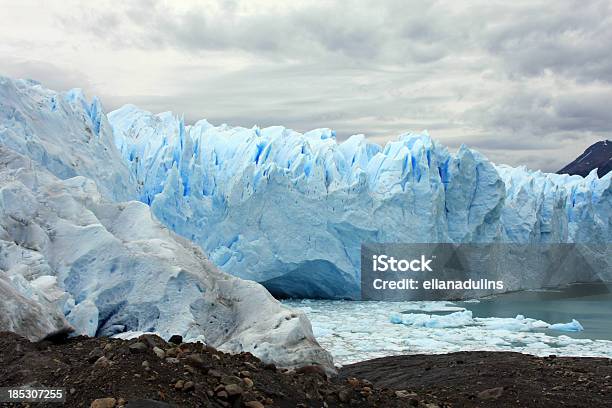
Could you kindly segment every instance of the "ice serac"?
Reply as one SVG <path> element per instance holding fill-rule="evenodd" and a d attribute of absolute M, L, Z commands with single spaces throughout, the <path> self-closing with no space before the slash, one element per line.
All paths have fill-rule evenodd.
<path fill-rule="evenodd" d="M 293 311 L 281 305 L 259 283 L 243 281 L 220 271 L 206 259 L 200 248 L 171 232 L 152 217 L 149 207 L 138 201 L 118 203 L 105 199 L 93 181 L 81 176 L 61 180 L 32 160 L 0 144 L 0 331 L 10 330 L 34 339 L 74 328 L 77 334 L 108 336 L 132 331 L 156 332 L 167 338 L 173 334 L 180 334 L 187 340 L 198 339 L 222 350 L 232 352 L 248 351 L 268 362 L 287 367 L 317 363 L 332 370 L 331 356 L 315 342 L 310 324 L 303 313 Z"/>
<path fill-rule="evenodd" d="M 586 178 L 554 175 L 493 165 L 481 154 L 464 146 L 453 154 L 425 134 L 404 134 L 382 147 L 357 134 L 342 142 L 336 142 L 334 131 L 320 128 L 303 134 L 281 127 L 247 128 L 212 125 L 204 120 L 187 127 L 183 120 L 168 112 L 155 114 L 128 105 L 109 114 L 117 148 L 142 187 L 141 200 L 150 204 L 157 218 L 173 230 L 200 245 L 214 262 L 224 270 L 237 276 L 262 282 L 274 295 L 300 297 L 359 298 L 359 255 L 361 242 L 397 242 L 408 243 L 437 242 L 592 242 L 609 243 L 611 239 L 611 175 L 599 178 L 593 173 Z M 518 281 L 507 290 L 527 289 L 538 283 L 533 278 L 526 288 Z M 597 279 L 612 280 L 610 268 L 598 272 Z M 575 276 L 559 278 L 558 282 L 573 281 Z"/>
<path fill-rule="evenodd" d="M 28 157 L 61 179 L 65 179 L 76 176 L 85 176 L 95 181 L 102 193 L 108 198 L 120 200 L 137 199 L 137 186 L 114 144 L 112 131 L 100 102 L 96 97 L 89 102 L 79 88 L 63 93 L 46 89 L 34 81 L 28 80 L 14 80 L 0 76 L 0 144 Z"/>

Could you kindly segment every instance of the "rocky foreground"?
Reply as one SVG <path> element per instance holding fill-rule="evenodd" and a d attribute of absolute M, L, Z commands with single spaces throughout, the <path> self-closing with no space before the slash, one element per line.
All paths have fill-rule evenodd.
<path fill-rule="evenodd" d="M 249 353 L 227 354 L 198 343 L 182 343 L 178 335 L 167 342 L 154 335 L 145 335 L 133 340 L 80 337 L 58 341 L 31 342 L 12 333 L 0 333 L 0 387 L 29 385 L 35 386 L 63 387 L 67 392 L 66 406 L 103 408 L 172 407 L 370 407 L 548 407 L 552 406 L 595 407 L 612 406 L 612 360 L 596 358 L 541 358 L 515 353 L 467 352 L 439 355 L 398 356 L 372 360 L 344 367 L 336 377 L 328 378 L 319 366 L 310 366 L 295 370 L 278 369 L 270 364 L 265 364 Z"/>
<path fill-rule="evenodd" d="M 315 407 L 356 406 L 405 407 L 412 406 L 434 408 L 445 405 L 432 396 L 375 387 L 367 380 L 328 378 L 320 366 L 308 366 L 295 370 L 277 369 L 274 365 L 265 364 L 249 353 L 227 354 L 198 343 L 181 343 L 180 338 L 172 338 L 176 343 L 166 342 L 153 334 L 130 340 L 103 338 L 77 337 L 61 342 L 44 341 L 35 343 L 11 333 L 0 333 L 0 387 L 23 385 L 63 387 L 68 395 L 65 406 L 103 408 L 122 407 L 248 407 L 252 408 L 271 407 Z"/>
<path fill-rule="evenodd" d="M 375 386 L 396 389 L 408 389 L 421 395 L 432 395 L 452 406 L 461 407 L 612 407 L 612 359 L 600 358 L 582 358 L 549 356 L 544 358 L 512 352 L 460 352 L 451 354 L 395 356 L 366 361 L 343 367 L 340 378 L 368 378 Z"/>

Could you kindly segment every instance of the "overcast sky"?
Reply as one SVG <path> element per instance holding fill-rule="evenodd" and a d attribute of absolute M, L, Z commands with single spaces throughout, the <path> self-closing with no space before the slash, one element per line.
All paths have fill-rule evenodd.
<path fill-rule="evenodd" d="M 97 2 L 0 0 L 0 75 L 33 78 L 56 90 L 82 87 L 89 96 L 99 95 L 107 112 L 129 102 L 155 112 L 170 110 L 184 115 L 188 123 L 206 117 L 211 123 L 247 126 L 280 124 L 302 132 L 319 127 L 334 128 L 341 139 L 360 132 L 381 144 L 403 132 L 429 130 L 430 135 L 454 151 L 462 142 L 479 150 L 497 163 L 520 164 L 555 172 L 597 140 L 612 138 L 612 7 L 610 1 L 405 1 L 166 1 Z"/>

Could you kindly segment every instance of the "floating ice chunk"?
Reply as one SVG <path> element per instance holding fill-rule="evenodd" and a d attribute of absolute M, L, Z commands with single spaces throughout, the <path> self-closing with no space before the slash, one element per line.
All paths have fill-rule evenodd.
<path fill-rule="evenodd" d="M 474 324 L 471 311 L 463 310 L 442 316 L 416 313 L 410 313 L 403 315 L 393 314 L 390 319 L 391 323 L 397 324 L 401 323 L 408 326 L 412 326 L 434 328 L 445 328 L 460 327 Z"/>
<path fill-rule="evenodd" d="M 420 310 L 424 312 L 454 312 L 463 311 L 466 309 L 449 302 L 443 301 L 416 301 L 418 302 L 411 302 L 416 305 L 415 309 Z"/>
<path fill-rule="evenodd" d="M 431 316 L 429 320 L 425 322 L 424 326 L 431 328 L 447 328 L 467 326 L 473 324 L 474 322 L 471 311 L 465 310 L 441 316 Z"/>
<path fill-rule="evenodd" d="M 337 363 L 348 364 L 367 359 L 400 354 L 443 353 L 475 350 L 512 351 L 545 356 L 552 354 L 563 356 L 600 356 L 612 358 L 612 341 L 572 338 L 566 335 L 552 336 L 545 333 L 549 323 L 526 316 L 510 318 L 481 318 L 473 317 L 473 322 L 466 326 L 433 328 L 427 327 L 423 324 L 431 319 L 441 317 L 423 313 L 408 314 L 403 311 L 420 309 L 417 302 L 350 302 L 319 300 L 292 300 L 285 303 L 296 308 L 308 307 L 307 314 L 313 325 L 313 329 L 316 333 L 318 329 L 333 330 L 333 335 L 317 337 L 318 342 L 332 353 Z M 391 316 L 395 316 L 395 322 L 401 317 L 403 324 L 391 323 Z M 353 330 L 362 327 L 368 328 L 369 333 Z M 507 330 L 511 322 L 514 330 Z M 381 314 L 390 318 L 380 318 Z M 405 325 L 410 322 L 415 325 Z"/>
<path fill-rule="evenodd" d="M 403 322 L 402 316 L 400 314 L 396 313 L 393 313 L 390 318 L 390 322 L 394 324 L 402 324 Z"/>
<path fill-rule="evenodd" d="M 570 332 L 575 332 L 582 331 L 585 329 L 584 328 L 576 319 L 572 319 L 572 322 L 568 323 L 561 323 L 553 324 L 549 326 L 549 329 L 557 331 Z"/>
<path fill-rule="evenodd" d="M 549 324 L 543 321 L 535 319 L 527 318 L 523 315 L 518 315 L 514 318 L 481 318 L 477 320 L 480 324 L 491 330 L 504 330 L 520 332 L 536 331 L 542 329 L 548 328 Z"/>

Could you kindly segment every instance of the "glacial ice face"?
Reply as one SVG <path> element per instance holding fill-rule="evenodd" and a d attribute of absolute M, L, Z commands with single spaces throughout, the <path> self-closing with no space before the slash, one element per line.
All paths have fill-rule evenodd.
<path fill-rule="evenodd" d="M 95 97 L 90 103 L 79 88 L 62 93 L 46 89 L 36 82 L 28 80 L 14 80 L 0 76 L 0 144 L 28 157 L 61 179 L 65 179 L 79 175 L 87 177 L 95 181 L 102 193 L 109 198 L 119 200 L 137 199 L 138 195 L 136 185 L 114 144 L 112 131 L 99 100 Z"/>
<path fill-rule="evenodd" d="M 227 352 L 248 351 L 266 361 L 289 367 L 307 364 L 319 364 L 332 370 L 331 356 L 315 342 L 310 325 L 303 313 L 293 311 L 281 305 L 259 284 L 240 280 L 220 271 L 207 260 L 199 248 L 168 230 L 153 218 L 148 207 L 137 201 L 117 203 L 105 199 L 93 181 L 81 176 L 60 180 L 28 158 L 0 145 L 0 331 L 9 330 L 36 340 L 53 333 L 70 331 L 73 326 L 77 334 L 108 335 L 132 331 L 157 332 L 167 338 L 173 334 L 180 334 L 187 339 L 203 339 L 209 344 Z"/>
<path fill-rule="evenodd" d="M 130 104 L 109 114 L 117 146 L 142 188 L 141 200 L 150 204 L 156 216 L 173 230 L 200 245 L 216 265 L 237 276 L 262 282 L 274 295 L 333 298 L 359 296 L 359 252 L 361 242 L 611 242 L 611 174 L 600 179 L 593 173 L 586 178 L 557 175 L 493 165 L 479 153 L 462 146 L 455 155 L 425 134 L 406 134 L 382 148 L 358 134 L 339 144 L 333 131 L 322 128 L 302 134 L 280 127 L 246 129 L 212 125 L 203 120 L 190 127 L 169 112 L 154 115 Z M 612 279 L 612 271 L 602 271 L 603 276 Z"/>

